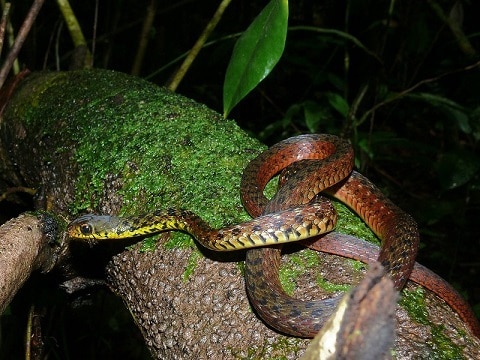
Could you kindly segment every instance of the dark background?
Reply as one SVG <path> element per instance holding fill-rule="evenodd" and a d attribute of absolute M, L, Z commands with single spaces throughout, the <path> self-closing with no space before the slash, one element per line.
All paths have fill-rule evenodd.
<path fill-rule="evenodd" d="M 480 5 L 475 1 L 456 2 L 452 1 L 311 1 L 290 2 L 290 27 L 284 56 L 269 77 L 232 111 L 231 116 L 243 128 L 269 145 L 290 136 L 310 131 L 340 134 L 351 139 L 356 151 L 357 167 L 418 221 L 422 237 L 419 261 L 441 275 L 457 287 L 480 314 L 480 233 L 478 226 L 480 215 L 479 143 L 480 137 L 480 74 L 477 67 L 468 71 L 464 68 L 479 61 L 478 53 L 466 54 L 445 21 L 456 21 L 474 49 L 480 51 Z M 38 313 L 48 356 L 55 359 L 100 358 L 149 358 L 140 336 L 120 301 L 100 291 L 70 300 L 59 288 L 55 280 L 35 275 L 1 318 L 0 358 L 12 359 L 21 357 L 27 314 L 33 303 Z M 157 12 L 140 76 L 160 85 L 166 84 L 180 64 L 176 59 L 191 47 L 215 11 L 220 1 L 200 0 L 157 1 Z M 203 49 L 177 91 L 222 112 L 222 91 L 224 75 L 236 38 L 224 38 L 245 30 L 268 1 L 232 1 L 210 40 L 213 44 Z M 150 1 L 138 0 L 104 0 L 98 2 L 98 16 L 94 58 L 94 67 L 130 72 L 137 48 L 143 19 Z M 67 70 L 71 61 L 73 45 L 55 2 L 47 0 L 19 56 L 21 66 L 34 70 Z M 72 5 L 92 50 L 96 1 L 72 1 Z M 343 37 L 310 30 L 301 30 L 300 26 L 333 29 L 348 33 L 361 41 L 370 54 Z M 31 1 L 14 1 L 11 18 L 17 32 Z M 4 201 L 0 205 L 1 217 L 6 218 L 26 208 Z M 346 116 L 335 109 L 333 99 L 343 99 L 357 110 Z"/>

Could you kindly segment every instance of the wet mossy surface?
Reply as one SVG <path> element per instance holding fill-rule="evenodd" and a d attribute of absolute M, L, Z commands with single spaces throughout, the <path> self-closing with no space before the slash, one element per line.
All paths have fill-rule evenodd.
<path fill-rule="evenodd" d="M 428 308 L 425 301 L 425 290 L 418 288 L 412 291 L 406 289 L 402 291 L 402 295 L 399 303 L 408 313 L 413 320 L 429 327 L 432 335 L 426 342 L 431 349 L 431 354 L 429 359 L 447 360 L 448 359 L 465 359 L 461 347 L 452 342 L 452 340 L 445 335 L 443 331 L 443 326 L 432 323 L 429 318 Z"/>
<path fill-rule="evenodd" d="M 125 215 L 148 213 L 158 208 L 179 207 L 193 210 L 213 226 L 218 227 L 231 223 L 236 223 L 249 219 L 240 201 L 239 189 L 241 173 L 247 162 L 265 147 L 238 128 L 234 121 L 223 119 L 219 114 L 196 102 L 139 79 L 115 72 L 94 70 L 65 73 L 39 73 L 29 79 L 29 102 L 10 107 L 8 115 L 23 119 L 30 132 L 40 131 L 48 151 L 43 151 L 41 162 L 47 164 L 63 153 L 72 156 L 72 163 L 66 166 L 75 168 L 77 175 L 72 181 L 73 201 L 68 204 L 69 213 L 64 215 L 72 217 L 85 212 L 101 212 L 110 210 L 103 204 L 112 184 L 120 206 L 109 211 Z M 186 235 L 178 234 L 174 237 L 185 239 Z"/>

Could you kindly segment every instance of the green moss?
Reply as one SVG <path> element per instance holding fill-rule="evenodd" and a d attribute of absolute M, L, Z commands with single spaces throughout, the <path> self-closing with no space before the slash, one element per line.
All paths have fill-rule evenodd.
<path fill-rule="evenodd" d="M 244 166 L 265 147 L 246 134 L 232 120 L 224 120 L 221 115 L 200 104 L 140 79 L 119 73 L 101 70 L 91 70 L 37 75 L 39 84 L 30 96 L 30 104 L 23 104 L 10 111 L 23 118 L 32 131 L 41 131 L 45 139 L 61 136 L 65 138 L 57 147 L 44 157 L 43 162 L 52 161 L 53 154 L 67 153 L 73 147 L 78 176 L 73 180 L 76 189 L 73 201 L 69 202 L 69 216 L 73 217 L 83 212 L 98 212 L 101 199 L 105 197 L 107 180 L 115 179 L 119 187 L 111 192 L 120 197 L 122 205 L 119 214 L 137 215 L 161 208 L 174 207 L 186 208 L 194 211 L 215 227 L 221 227 L 226 224 L 244 221 L 249 218 L 242 206 L 239 194 L 240 179 Z M 172 237 L 187 239 L 188 235 L 176 232 Z M 35 84 L 35 76 L 28 81 Z"/>
<path fill-rule="evenodd" d="M 141 245 L 140 252 L 150 252 L 154 250 L 157 244 L 157 240 L 158 236 L 151 236 L 153 237 L 149 237 L 143 240 Z"/>
<path fill-rule="evenodd" d="M 416 321 L 421 324 L 430 325 L 430 322 L 428 318 L 428 313 L 424 298 L 425 294 L 424 290 L 422 288 L 418 288 L 414 291 L 404 290 L 402 291 L 402 295 L 399 304 L 406 309 L 412 319 Z"/>
<path fill-rule="evenodd" d="M 296 287 L 296 281 L 299 276 L 310 270 L 314 268 L 318 269 L 319 264 L 319 260 L 317 254 L 313 251 L 305 250 L 290 255 L 286 259 L 281 265 L 279 271 L 279 278 L 283 288 L 287 294 L 292 295 Z"/>
<path fill-rule="evenodd" d="M 198 260 L 202 257 L 201 253 L 198 251 L 193 251 L 190 255 L 188 261 L 188 263 L 185 269 L 182 277 L 184 281 L 187 281 L 194 272 L 197 265 Z"/>
<path fill-rule="evenodd" d="M 290 256 L 282 265 L 279 273 L 280 281 L 284 289 L 288 294 L 292 295 L 296 287 L 296 281 L 300 275 L 311 269 L 315 271 L 320 266 L 318 258 L 315 251 L 309 250 L 305 250 Z M 338 213 L 338 220 L 336 230 L 340 232 L 358 237 L 379 245 L 379 240 L 366 224 L 351 210 L 341 202 L 334 199 L 332 201 Z M 329 292 L 348 291 L 352 286 L 345 284 L 335 284 L 326 280 L 319 276 L 316 281 L 321 288 Z M 348 259 L 354 269 L 358 271 L 363 271 L 366 265 L 359 261 Z M 274 181 L 269 182 L 272 186 Z"/>
<path fill-rule="evenodd" d="M 443 332 L 444 328 L 443 325 L 437 325 L 432 323 L 429 319 L 428 309 L 425 302 L 425 292 L 423 288 L 418 288 L 412 291 L 404 289 L 400 301 L 400 305 L 407 310 L 410 317 L 415 321 L 419 323 L 430 327 L 432 335 L 425 343 L 432 349 L 428 358 L 429 359 L 441 360 L 458 359 L 464 359 L 462 349 L 461 347 L 453 343 Z"/>
<path fill-rule="evenodd" d="M 456 360 L 465 359 L 463 352 L 461 347 L 455 344 L 444 334 L 443 330 L 443 326 L 436 325 L 432 325 L 432 340 L 428 342 L 432 349 L 431 356 L 430 354 L 429 359 L 436 360 Z"/>
<path fill-rule="evenodd" d="M 368 266 L 364 263 L 363 262 L 351 259 L 348 259 L 348 262 L 352 267 L 355 271 L 364 271 L 367 267 Z"/>
<path fill-rule="evenodd" d="M 316 281 L 319 286 L 323 289 L 328 292 L 333 293 L 340 291 L 346 292 L 346 291 L 350 290 L 351 286 L 352 285 L 344 284 L 336 284 L 326 280 L 320 276 L 318 276 Z"/>
<path fill-rule="evenodd" d="M 185 249 L 190 248 L 195 249 L 195 244 L 193 238 L 190 236 L 186 236 L 182 237 L 178 236 L 174 236 L 164 243 L 163 246 L 167 249 Z"/>
<path fill-rule="evenodd" d="M 355 214 L 352 210 L 342 203 L 336 200 L 332 200 L 333 203 L 338 214 L 338 218 L 336 230 L 342 233 L 354 236 L 360 238 L 378 245 L 380 245 L 380 241 L 367 225 Z"/>

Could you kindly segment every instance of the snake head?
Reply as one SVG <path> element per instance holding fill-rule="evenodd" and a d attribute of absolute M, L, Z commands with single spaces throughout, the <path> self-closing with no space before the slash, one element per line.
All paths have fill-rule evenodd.
<path fill-rule="evenodd" d="M 89 214 L 88 215 L 84 215 L 77 218 L 70 223 L 67 228 L 67 235 L 70 239 L 81 240 L 96 240 L 102 238 L 101 234 L 99 231 L 98 223 L 107 220 L 107 217 L 101 216 Z"/>

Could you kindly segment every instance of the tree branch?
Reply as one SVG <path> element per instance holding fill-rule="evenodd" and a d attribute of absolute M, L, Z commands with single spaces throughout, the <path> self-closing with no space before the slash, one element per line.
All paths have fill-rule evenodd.
<path fill-rule="evenodd" d="M 2 66 L 0 69 L 0 88 L 2 87 L 12 66 L 13 63 L 17 57 L 30 30 L 45 0 L 35 0 L 31 7 L 29 12 L 22 25 L 15 41 Z"/>
<path fill-rule="evenodd" d="M 34 270 L 49 271 L 55 263 L 54 251 L 56 238 L 56 231 L 52 229 L 46 231 L 45 224 L 52 224 L 53 219 L 46 216 L 37 216 L 28 214 L 24 214 L 7 222 L 0 227 L 0 290 L 0 314 L 3 312 L 14 296 Z"/>

